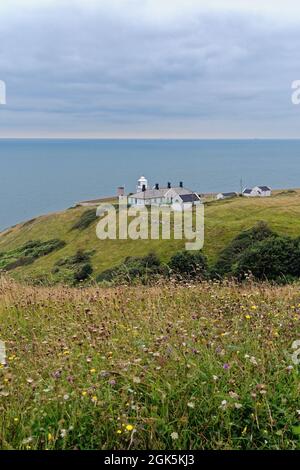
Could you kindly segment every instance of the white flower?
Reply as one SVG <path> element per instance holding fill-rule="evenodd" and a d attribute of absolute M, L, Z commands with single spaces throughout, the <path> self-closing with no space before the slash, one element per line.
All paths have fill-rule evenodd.
<path fill-rule="evenodd" d="M 221 403 L 220 408 L 222 409 L 226 409 L 227 405 L 227 400 L 223 400 Z"/>
<path fill-rule="evenodd" d="M 254 365 L 258 365 L 258 364 L 255 357 L 253 355 L 250 359 L 250 362 Z"/>
<path fill-rule="evenodd" d="M 67 434 L 67 430 L 65 429 L 61 429 L 60 434 L 61 438 L 65 438 Z"/>
<path fill-rule="evenodd" d="M 234 405 L 236 409 L 238 409 L 242 408 L 242 404 L 238 403 L 235 403 Z"/>
<path fill-rule="evenodd" d="M 213 380 L 216 381 L 218 380 L 218 376 L 214 375 L 213 376 Z"/>
<path fill-rule="evenodd" d="M 63 399 L 67 401 L 69 399 L 69 395 L 67 394 L 66 393 L 63 397 Z"/>
<path fill-rule="evenodd" d="M 188 402 L 187 405 L 189 408 L 195 408 L 195 403 L 193 402 Z"/>
<path fill-rule="evenodd" d="M 172 432 L 171 437 L 173 440 L 177 440 L 179 437 L 177 432 Z"/>

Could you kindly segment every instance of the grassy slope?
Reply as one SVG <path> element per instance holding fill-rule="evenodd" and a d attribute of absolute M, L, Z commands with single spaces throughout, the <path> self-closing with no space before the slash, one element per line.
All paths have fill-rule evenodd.
<path fill-rule="evenodd" d="M 62 249 L 38 260 L 32 265 L 19 268 L 14 272 L 20 277 L 27 276 L 34 276 L 50 272 L 55 262 L 62 257 L 73 255 L 78 249 L 89 250 L 97 250 L 92 259 L 95 274 L 100 272 L 119 263 L 127 256 L 142 256 L 152 250 L 156 251 L 161 258 L 167 261 L 170 255 L 184 246 L 184 241 L 113 241 L 109 240 L 99 241 L 95 234 L 96 222 L 83 231 L 70 231 L 72 226 L 87 209 L 79 207 L 62 212 L 39 217 L 33 221 L 18 225 L 0 235 L 0 251 L 5 251 L 19 246 L 29 240 L 47 240 L 51 238 L 58 238 L 67 242 L 66 246 Z M 280 233 L 295 236 L 300 236 L 300 190 L 295 193 L 276 194 L 271 198 L 256 198 L 252 199 L 242 198 L 226 201 L 210 202 L 205 208 L 205 240 L 204 251 L 211 261 L 215 259 L 219 251 L 237 234 L 243 229 L 252 227 L 259 220 L 266 220 L 272 228 Z"/>
<path fill-rule="evenodd" d="M 8 367 L 0 367 L 0 449 L 7 449 L 211 449 L 300 449 L 299 402 L 299 372 L 297 366 L 291 367 L 292 342 L 300 336 L 299 286 L 271 287 L 265 284 L 238 286 L 234 285 L 202 284 L 186 288 L 170 286 L 106 289 L 35 288 L 18 285 L 0 278 L 0 305 L 1 339 L 6 342 Z"/>

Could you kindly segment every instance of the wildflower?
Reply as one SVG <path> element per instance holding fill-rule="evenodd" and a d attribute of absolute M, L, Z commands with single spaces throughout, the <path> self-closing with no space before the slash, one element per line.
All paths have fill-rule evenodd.
<path fill-rule="evenodd" d="M 63 397 L 63 398 L 66 402 L 69 398 L 69 395 L 67 394 L 66 393 Z"/>
<path fill-rule="evenodd" d="M 220 408 L 222 409 L 226 409 L 227 405 L 227 400 L 223 400 L 221 403 Z"/>
<path fill-rule="evenodd" d="M 70 351 L 68 350 L 66 350 L 62 353 L 65 355 L 69 355 L 70 353 Z"/>
<path fill-rule="evenodd" d="M 48 441 L 50 442 L 54 440 L 54 438 L 52 434 L 50 433 L 48 433 Z"/>
<path fill-rule="evenodd" d="M 230 391 L 229 394 L 230 397 L 234 399 L 238 399 L 239 398 L 238 394 L 233 391 Z"/>
<path fill-rule="evenodd" d="M 188 402 L 187 405 L 188 407 L 193 409 L 194 407 L 195 409 L 195 403 L 193 402 Z"/>
<path fill-rule="evenodd" d="M 245 318 L 248 320 L 252 319 L 250 318 L 252 317 L 248 314 L 244 316 L 246 317 Z"/>
<path fill-rule="evenodd" d="M 238 403 L 234 403 L 235 408 L 238 409 L 242 408 L 242 404 Z"/>
<path fill-rule="evenodd" d="M 33 441 L 33 437 L 29 436 L 31 437 L 26 438 L 22 440 L 22 444 L 25 444 L 23 445 L 31 443 Z"/>
<path fill-rule="evenodd" d="M 255 357 L 253 355 L 250 359 L 250 362 L 254 365 L 258 365 L 258 364 Z"/>
<path fill-rule="evenodd" d="M 177 440 L 179 437 L 177 432 L 172 432 L 171 435 L 172 440 Z"/>
<path fill-rule="evenodd" d="M 60 434 L 61 438 L 65 438 L 67 434 L 67 430 L 65 429 L 61 429 Z"/>
<path fill-rule="evenodd" d="M 97 396 L 94 395 L 91 400 L 92 400 L 93 403 L 97 403 L 98 399 Z"/>
<path fill-rule="evenodd" d="M 113 379 L 109 381 L 109 384 L 112 386 L 116 385 L 116 380 Z"/>
<path fill-rule="evenodd" d="M 90 368 L 90 373 L 93 374 L 97 371 L 95 370 L 97 369 L 93 368 L 91 370 Z"/>
<path fill-rule="evenodd" d="M 257 310 L 257 306 L 256 305 L 252 305 L 251 308 L 253 310 Z"/>
<path fill-rule="evenodd" d="M 87 392 L 86 391 L 82 391 L 82 396 L 86 396 L 87 394 Z"/>
<path fill-rule="evenodd" d="M 122 430 L 118 429 L 117 432 L 117 434 L 122 434 Z"/>
<path fill-rule="evenodd" d="M 126 429 L 127 431 L 131 431 L 135 428 L 130 424 L 127 424 L 129 425 L 126 425 Z"/>
<path fill-rule="evenodd" d="M 14 419 L 14 423 L 15 421 L 17 423 L 19 420 L 19 418 L 15 417 Z"/>
<path fill-rule="evenodd" d="M 218 380 L 218 376 L 214 375 L 212 376 L 214 381 L 217 381 Z"/>
<path fill-rule="evenodd" d="M 133 382 L 138 384 L 141 383 L 141 379 L 138 377 L 133 377 Z"/>
<path fill-rule="evenodd" d="M 228 370 L 230 367 L 231 366 L 227 363 L 226 362 L 223 366 L 223 369 Z"/>

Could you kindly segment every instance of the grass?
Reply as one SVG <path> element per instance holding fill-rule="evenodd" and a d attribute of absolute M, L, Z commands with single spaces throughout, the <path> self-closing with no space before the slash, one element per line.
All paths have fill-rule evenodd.
<path fill-rule="evenodd" d="M 172 284 L 153 287 L 122 287 L 111 289 L 90 288 L 74 289 L 65 287 L 41 288 L 22 286 L 7 278 L 1 278 L 0 283 L 1 340 L 5 341 L 7 350 L 7 366 L 0 369 L 0 448 L 8 449 L 300 449 L 299 368 L 291 362 L 292 344 L 300 335 L 300 304 L 299 285 L 274 287 L 267 284 L 250 284 L 243 285 L 206 283 L 195 285 L 177 286 Z"/>
<path fill-rule="evenodd" d="M 73 257 L 78 250 L 87 251 L 94 251 L 91 261 L 95 278 L 102 272 L 120 264 L 127 256 L 145 256 L 151 251 L 156 252 L 162 261 L 168 261 L 171 256 L 184 247 L 184 240 L 141 240 L 137 242 L 133 240 L 109 240 L 101 241 L 97 239 L 95 230 L 97 221 L 93 220 L 92 209 L 77 207 L 61 212 L 39 217 L 23 224 L 18 225 L 0 234 L 0 251 L 4 252 L 18 248 L 30 240 L 46 240 L 57 238 L 66 242 L 65 247 L 58 252 L 54 252 L 37 260 L 33 264 L 19 267 L 11 273 L 18 279 L 23 279 L 47 277 L 51 281 L 56 279 L 51 273 L 56 262 L 63 258 Z M 300 235 L 300 190 L 293 191 L 278 191 L 270 198 L 238 198 L 222 201 L 209 201 L 205 208 L 205 236 L 204 251 L 210 262 L 214 262 L 221 250 L 242 230 L 253 227 L 260 220 L 265 220 L 273 230 L 279 233 L 296 237 Z M 73 226 L 82 227 L 78 230 L 72 230 Z"/>

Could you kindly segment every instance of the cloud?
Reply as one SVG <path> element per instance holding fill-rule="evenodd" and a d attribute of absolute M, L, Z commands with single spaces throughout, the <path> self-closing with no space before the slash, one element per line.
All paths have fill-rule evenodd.
<path fill-rule="evenodd" d="M 297 12 L 300 8 L 296 2 L 285 0 L 285 11 L 281 15 L 274 2 L 210 0 L 208 8 L 205 1 L 149 0 L 58 1 L 50 0 L 43 2 L 14 0 L 0 5 L 1 21 L 0 36 L 5 47 L 0 48 L 0 78 L 7 83 L 7 106 L 0 109 L 0 136 L 10 135 L 139 136 L 222 136 L 277 136 L 279 127 L 284 135 L 298 134 L 298 113 L 290 103 L 290 83 L 298 78 L 299 64 L 298 53 L 300 42 Z"/>

